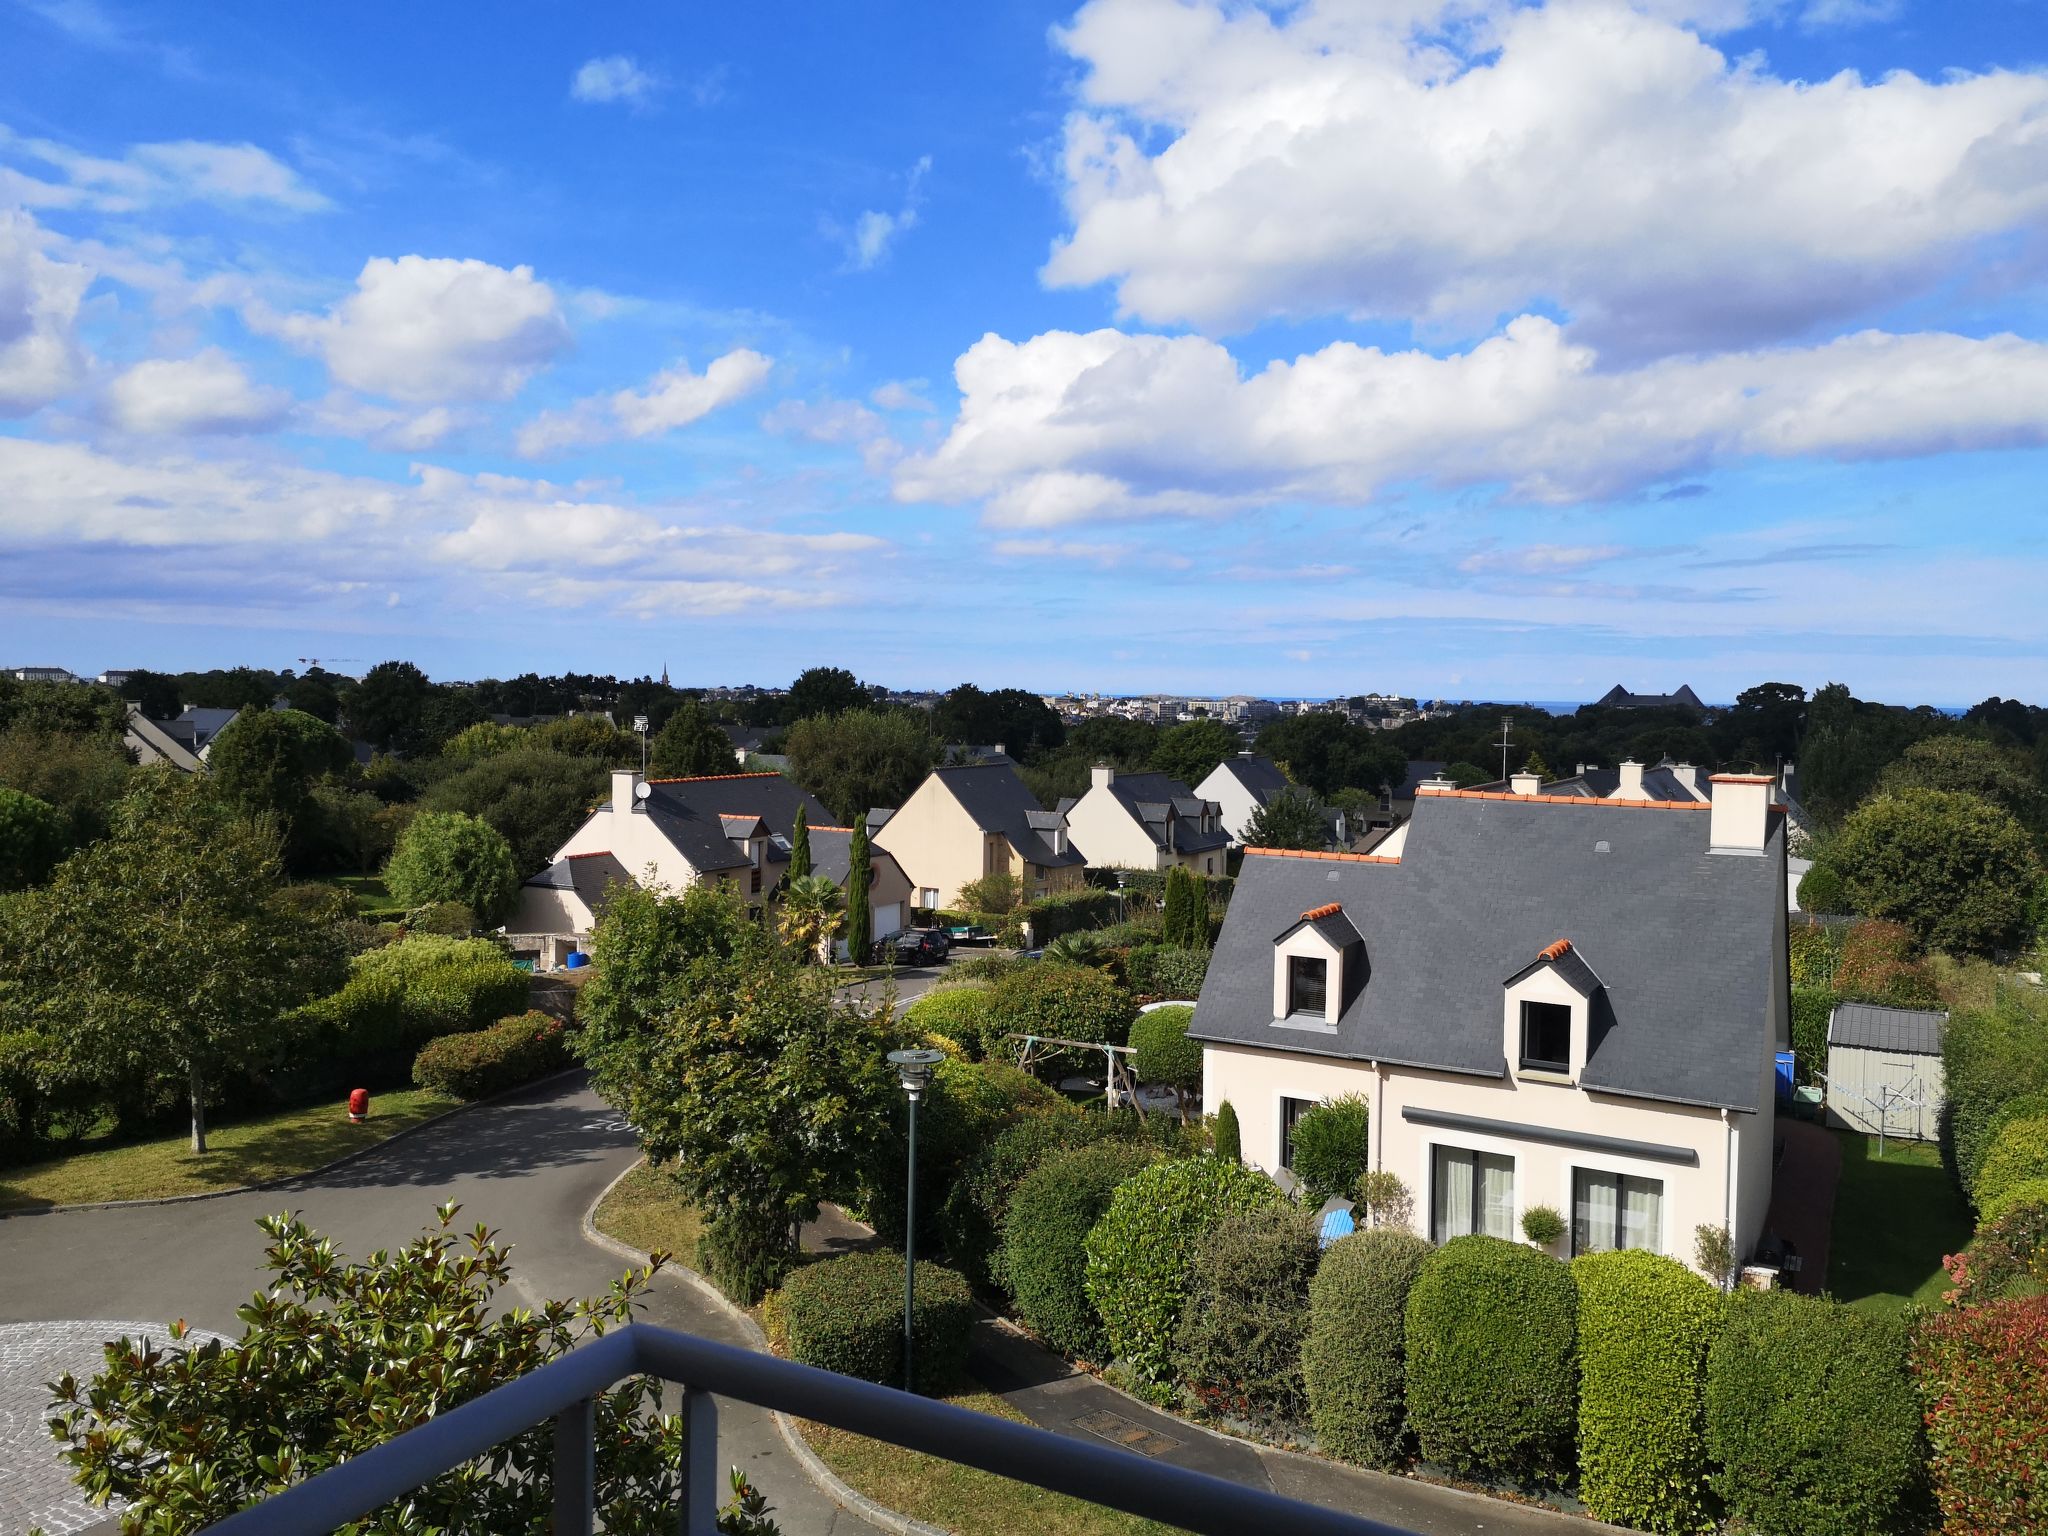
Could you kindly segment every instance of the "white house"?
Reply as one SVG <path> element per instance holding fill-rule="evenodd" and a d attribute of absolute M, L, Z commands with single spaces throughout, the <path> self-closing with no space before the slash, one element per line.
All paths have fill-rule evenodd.
<path fill-rule="evenodd" d="M 1195 787 L 1194 794 L 1217 804 L 1222 825 L 1235 845 L 1246 841 L 1246 828 L 1252 817 L 1291 785 L 1271 758 L 1245 752 L 1224 759 Z"/>
<path fill-rule="evenodd" d="M 936 767 L 897 810 L 869 812 L 870 831 L 877 845 L 895 856 L 910 880 L 919 907 L 949 907 L 958 903 L 961 886 L 997 873 L 1012 874 L 1025 901 L 1081 885 L 1084 859 L 1069 840 L 1065 816 L 1044 811 L 1007 758 Z"/>
<path fill-rule="evenodd" d="M 1167 869 L 1177 865 L 1203 875 L 1225 874 L 1230 837 L 1217 804 L 1194 793 L 1180 781 L 1159 773 L 1119 774 L 1112 766 L 1098 765 L 1091 769 L 1091 788 L 1082 798 L 1060 803 L 1072 844 L 1084 852 L 1091 868 Z"/>
<path fill-rule="evenodd" d="M 1292 1125 L 1315 1102 L 1356 1093 L 1372 1107 L 1372 1165 L 1398 1174 L 1414 1195 L 1417 1226 L 1435 1241 L 1475 1231 L 1520 1241 L 1520 1217 L 1535 1205 L 1567 1217 L 1566 1253 L 1639 1246 L 1692 1262 L 1698 1227 L 1727 1227 L 1742 1258 L 1761 1237 L 1773 1176 L 1775 1054 L 1789 1038 L 1783 817 L 1766 776 L 1718 775 L 1711 801 L 1645 802 L 1422 787 L 1413 816 L 1377 854 L 1251 853 L 1245 858 L 1190 1033 L 1204 1042 L 1204 1108 L 1234 1105 L 1247 1160 L 1276 1173 L 1288 1168 Z"/>

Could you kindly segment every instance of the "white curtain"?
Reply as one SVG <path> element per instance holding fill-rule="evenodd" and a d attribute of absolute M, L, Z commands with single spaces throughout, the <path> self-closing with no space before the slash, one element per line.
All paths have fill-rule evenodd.
<path fill-rule="evenodd" d="M 1621 1245 L 1626 1248 L 1658 1251 L 1661 1232 L 1661 1182 L 1636 1178 L 1625 1178 L 1623 1182 L 1623 1195 L 1621 1213 Z"/>
<path fill-rule="evenodd" d="M 1491 1237 L 1512 1239 L 1515 1235 L 1514 1215 L 1513 1161 L 1509 1157 L 1479 1154 L 1475 1159 L 1479 1166 L 1485 1233 Z"/>
<path fill-rule="evenodd" d="M 1577 1177 L 1578 1189 L 1575 1241 L 1575 1250 L 1582 1253 L 1607 1251 L 1614 1246 L 1617 1196 L 1616 1181 L 1612 1175 L 1580 1173 Z"/>
<path fill-rule="evenodd" d="M 1471 1221 L 1474 1171 L 1470 1153 L 1439 1147 L 1435 1154 L 1436 1207 L 1435 1240 L 1440 1243 L 1472 1232 Z"/>

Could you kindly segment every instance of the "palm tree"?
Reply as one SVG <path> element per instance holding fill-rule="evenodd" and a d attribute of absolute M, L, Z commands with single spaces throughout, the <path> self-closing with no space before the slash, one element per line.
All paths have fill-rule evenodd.
<path fill-rule="evenodd" d="M 790 878 L 778 916 L 778 929 L 784 941 L 796 949 L 802 963 L 811 963 L 818 958 L 826 940 L 837 936 L 846 922 L 839 886 L 829 876 L 810 874 Z"/>
<path fill-rule="evenodd" d="M 1104 946 L 1098 934 L 1083 929 L 1058 936 L 1044 946 L 1044 957 L 1048 960 L 1081 966 L 1098 965 L 1102 959 Z"/>

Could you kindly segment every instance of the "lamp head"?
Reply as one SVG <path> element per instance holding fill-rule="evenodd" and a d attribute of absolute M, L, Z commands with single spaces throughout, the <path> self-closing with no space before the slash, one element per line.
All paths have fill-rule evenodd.
<path fill-rule="evenodd" d="M 944 1058 L 943 1052 L 933 1049 L 908 1049 L 889 1052 L 886 1059 L 898 1070 L 900 1082 L 906 1093 L 913 1100 L 917 1099 L 931 1080 L 935 1068 Z"/>

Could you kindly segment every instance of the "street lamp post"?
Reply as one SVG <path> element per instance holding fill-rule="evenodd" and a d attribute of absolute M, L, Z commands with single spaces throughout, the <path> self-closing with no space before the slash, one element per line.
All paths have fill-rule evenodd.
<path fill-rule="evenodd" d="M 933 1049 L 907 1049 L 888 1052 L 887 1061 L 898 1069 L 900 1082 L 908 1098 L 907 1199 L 905 1237 L 905 1293 L 903 1323 L 903 1374 L 905 1390 L 914 1391 L 913 1362 L 913 1343 L 916 1198 L 916 1132 L 918 1103 L 944 1053 Z"/>

